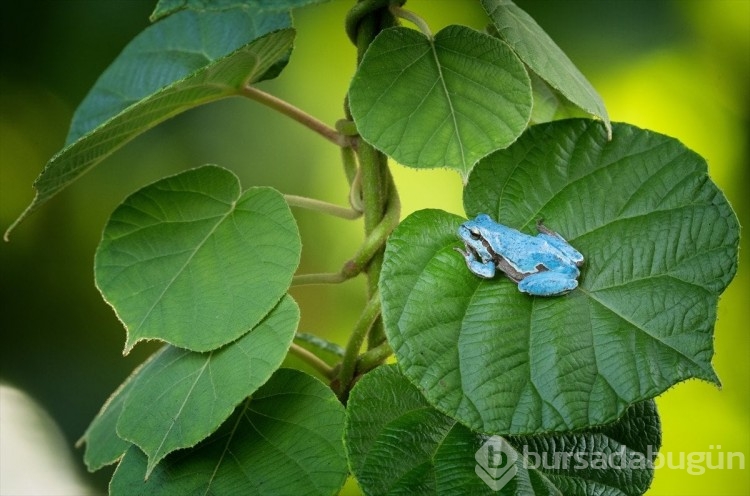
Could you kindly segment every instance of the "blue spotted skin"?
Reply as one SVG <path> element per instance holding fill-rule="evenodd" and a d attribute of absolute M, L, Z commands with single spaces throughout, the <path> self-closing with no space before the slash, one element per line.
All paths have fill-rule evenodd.
<path fill-rule="evenodd" d="M 465 250 L 456 248 L 463 256 L 470 271 L 481 278 L 492 278 L 498 269 L 518 284 L 519 290 L 534 296 L 555 296 L 565 294 L 578 286 L 579 269 L 584 263 L 584 256 L 570 245 L 563 237 L 539 223 L 536 225 L 540 233 L 534 237 L 495 222 L 487 214 L 480 214 L 464 223 L 458 228 L 458 235 L 464 243 Z"/>

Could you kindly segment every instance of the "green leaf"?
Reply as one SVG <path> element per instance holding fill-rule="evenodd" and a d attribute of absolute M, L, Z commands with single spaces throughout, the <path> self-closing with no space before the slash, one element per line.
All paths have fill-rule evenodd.
<path fill-rule="evenodd" d="M 230 171 L 214 166 L 203 166 L 159 181 L 143 188 L 129 197 L 114 211 L 105 228 L 95 259 L 96 283 L 104 298 L 115 310 L 127 331 L 125 354 L 140 340 L 156 338 L 192 351 L 209 351 L 236 339 L 255 326 L 276 304 L 286 292 L 300 259 L 301 243 L 295 220 L 281 194 L 268 187 L 251 188 L 241 194 L 238 178 Z"/>
<path fill-rule="evenodd" d="M 85 443 L 84 461 L 90 473 L 119 460 L 132 444 L 120 438 L 116 433 L 116 423 L 129 390 L 130 382 L 125 382 L 111 395 L 79 441 L 78 445 Z"/>
<path fill-rule="evenodd" d="M 116 425 L 126 399 L 132 388 L 136 378 L 142 369 L 154 360 L 161 353 L 155 353 L 133 371 L 127 379 L 115 390 L 102 407 L 81 438 L 77 443 L 77 448 L 85 443 L 84 461 L 89 471 L 92 472 L 118 461 L 132 444 L 117 436 Z"/>
<path fill-rule="evenodd" d="M 726 199 L 708 177 L 705 160 L 672 138 L 622 124 L 616 125 L 612 142 L 595 120 L 569 120 L 534 126 L 509 149 L 492 154 L 475 168 L 464 193 L 464 205 L 470 218 L 483 211 L 502 223 L 534 235 L 537 219 L 561 234 L 586 257 L 578 289 L 562 297 L 534 297 L 519 293 L 516 284 L 501 274 L 487 281 L 472 275 L 453 248 L 462 246 L 455 232 L 463 219 L 441 211 L 419 211 L 403 221 L 388 240 L 381 278 L 385 331 L 405 375 L 419 387 L 433 406 L 471 428 L 489 434 L 519 434 L 577 429 L 613 421 L 631 404 L 658 395 L 677 382 L 693 377 L 719 384 L 711 365 L 717 299 L 734 275 L 737 266 L 738 222 Z"/>
<path fill-rule="evenodd" d="M 150 19 L 153 22 L 179 11 L 187 9 L 202 12 L 207 12 L 218 11 L 236 8 L 247 7 L 252 8 L 258 11 L 269 12 L 287 12 L 310 4 L 321 3 L 328 0 L 159 0 L 153 13 L 151 14 Z"/>
<path fill-rule="evenodd" d="M 349 94 L 351 110 L 359 132 L 366 141 L 404 165 L 419 168 L 447 167 L 458 170 L 465 178 L 478 160 L 493 151 L 507 146 L 517 138 L 528 124 L 532 105 L 530 81 L 523 64 L 504 43 L 490 36 L 462 26 L 450 26 L 440 31 L 432 40 L 413 30 L 399 27 L 383 30 L 369 47 L 351 84 Z"/>
<path fill-rule="evenodd" d="M 393 366 L 383 366 L 364 376 L 352 390 L 347 406 L 345 441 L 351 468 L 366 495 L 401 494 L 444 495 L 463 494 L 540 495 L 643 494 L 653 478 L 653 460 L 660 446 L 659 420 L 653 401 L 647 401 L 631 406 L 620 420 L 604 427 L 570 433 L 489 438 L 471 431 L 454 420 L 434 410 L 415 387 Z M 502 464 L 496 463 L 501 453 L 505 456 Z"/>
<path fill-rule="evenodd" d="M 273 495 L 335 495 L 346 480 L 347 469 L 342 437 L 344 421 L 344 409 L 330 389 L 315 379 L 301 372 L 289 369 L 281 369 L 231 416 L 216 433 L 193 449 L 176 452 L 162 461 L 144 482 L 147 459 L 136 447 L 130 449 L 119 465 L 110 484 L 110 492 L 113 496 L 210 494 Z"/>
<path fill-rule="evenodd" d="M 167 346 L 159 352 L 157 357 L 141 369 L 124 402 L 116 427 L 118 436 L 138 446 L 148 457 L 147 476 L 164 456 L 177 449 L 194 446 L 215 431 L 230 415 L 236 406 L 263 385 L 281 364 L 292 341 L 299 319 L 299 310 L 292 297 L 286 296 L 272 312 L 257 326 L 237 341 L 212 352 L 198 353 Z"/>
<path fill-rule="evenodd" d="M 530 69 L 577 106 L 602 120 L 607 128 L 608 136 L 612 136 L 612 128 L 606 108 L 601 98 L 585 77 L 533 18 L 509 0 L 482 0 L 482 5 L 492 21 L 499 38 L 507 43 Z"/>
<path fill-rule="evenodd" d="M 210 71 L 224 91 L 236 93 L 250 75 L 261 76 L 256 66 L 261 65 L 248 59 L 232 61 L 227 73 L 224 68 L 210 68 L 213 64 L 258 38 L 273 31 L 291 27 L 290 16 L 282 14 L 270 15 L 247 9 L 236 9 L 229 11 L 209 13 L 184 12 L 148 28 L 133 40 L 104 72 L 76 110 L 66 142 L 69 145 L 94 130 L 100 125 L 135 104 L 168 86 L 177 83 L 184 85 L 184 79 L 196 73 Z M 287 58 L 289 47 L 284 43 L 279 43 L 279 48 L 273 48 L 275 56 L 271 62 L 275 63 L 278 58 Z M 211 84 L 204 79 L 200 85 Z M 220 76 L 215 73 L 216 69 L 223 72 Z M 227 65 L 227 61 L 222 61 L 222 66 Z"/>
<path fill-rule="evenodd" d="M 531 124 L 537 124 L 562 119 L 571 118 L 586 117 L 585 112 L 571 102 L 558 91 L 552 88 L 539 77 L 535 74 L 531 72 L 530 76 L 532 83 L 533 96 L 534 100 L 531 118 Z"/>
<path fill-rule="evenodd" d="M 648 400 L 631 405 L 618 420 L 601 427 L 559 434 L 531 436 L 508 436 L 507 441 L 516 451 L 525 467 L 536 472 L 537 480 L 544 478 L 556 487 L 560 494 L 575 496 L 587 496 L 592 494 L 613 495 L 640 495 L 645 493 L 653 480 L 654 472 L 653 463 L 661 445 L 661 426 L 654 400 Z"/>
<path fill-rule="evenodd" d="M 381 495 L 390 494 L 440 494 L 438 479 L 445 475 L 460 483 L 464 494 L 480 494 L 488 489 L 474 473 L 473 453 L 481 444 L 481 437 L 431 407 L 417 389 L 400 374 L 395 366 L 381 366 L 362 377 L 351 391 L 347 405 L 345 443 L 352 472 L 365 494 Z M 460 462 L 462 458 L 471 463 L 467 471 Z"/>
<path fill-rule="evenodd" d="M 244 86 L 275 76 L 288 58 L 294 38 L 294 30 L 284 29 L 261 36 L 269 31 L 290 24 L 287 16 L 258 16 L 248 10 L 235 10 L 210 14 L 180 13 L 148 28 L 132 42 L 103 74 L 76 111 L 65 148 L 51 158 L 35 182 L 36 195 L 32 202 L 6 231 L 5 238 L 28 215 L 105 158 L 135 137 L 169 118 L 194 107 L 229 96 L 240 94 Z"/>

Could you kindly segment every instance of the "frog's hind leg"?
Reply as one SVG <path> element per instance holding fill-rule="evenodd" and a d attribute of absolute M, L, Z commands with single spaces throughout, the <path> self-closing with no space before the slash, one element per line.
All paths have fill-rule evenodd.
<path fill-rule="evenodd" d="M 552 296 L 564 294 L 576 288 L 579 285 L 576 279 L 564 274 L 550 271 L 546 271 L 530 275 L 521 280 L 518 285 L 519 290 L 528 294 L 538 296 Z"/>
<path fill-rule="evenodd" d="M 549 235 L 545 233 L 537 235 L 537 238 L 542 239 L 561 252 L 578 267 L 582 266 L 584 262 L 584 257 L 579 251 L 574 248 L 563 238 L 559 234 Z"/>
<path fill-rule="evenodd" d="M 543 225 L 541 220 L 539 220 L 536 225 L 537 229 L 540 234 L 537 237 L 547 242 L 551 245 L 559 250 L 579 267 L 583 266 L 584 260 L 583 255 L 574 248 L 558 233 Z"/>

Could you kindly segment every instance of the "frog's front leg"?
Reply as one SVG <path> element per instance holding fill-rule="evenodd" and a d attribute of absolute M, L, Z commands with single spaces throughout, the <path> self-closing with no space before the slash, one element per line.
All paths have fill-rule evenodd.
<path fill-rule="evenodd" d="M 519 282 L 518 287 L 520 291 L 533 295 L 540 296 L 552 296 L 564 294 L 576 288 L 579 285 L 576 279 L 562 273 L 551 271 L 545 271 L 532 274 L 527 276 Z"/>
<path fill-rule="evenodd" d="M 491 260 L 485 262 L 479 259 L 475 251 L 467 245 L 465 245 L 466 251 L 459 248 L 453 248 L 457 251 L 462 254 L 470 271 L 477 276 L 488 279 L 494 277 L 496 270 L 495 262 Z"/>

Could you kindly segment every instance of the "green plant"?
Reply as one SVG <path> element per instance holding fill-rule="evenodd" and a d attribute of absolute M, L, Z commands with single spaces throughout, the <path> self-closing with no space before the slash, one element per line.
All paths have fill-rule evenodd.
<path fill-rule="evenodd" d="M 231 171 L 208 165 L 154 183 L 133 194 L 111 215 L 96 255 L 96 283 L 127 329 L 126 351 L 145 338 L 168 343 L 132 375 L 101 411 L 85 435 L 87 464 L 92 469 L 121 460 L 111 486 L 112 493 L 210 491 L 217 493 L 334 493 L 351 470 L 365 492 L 490 493 L 490 487 L 475 474 L 475 455 L 489 435 L 504 435 L 517 459 L 517 475 L 503 487 L 506 492 L 593 493 L 606 487 L 630 494 L 644 493 L 652 476 L 648 460 L 660 443 L 658 421 L 651 398 L 690 376 L 718 382 L 710 364 L 716 301 L 736 270 L 738 227 L 733 212 L 706 174 L 706 162 L 673 139 L 623 124 L 611 126 L 597 93 L 531 19 L 509 2 L 484 0 L 492 36 L 456 25 L 433 34 L 421 19 L 396 2 L 364 1 L 353 6 L 346 29 L 359 51 L 360 63 L 349 90 L 349 113 L 332 129 L 252 85 L 282 71 L 294 39 L 288 10 L 308 2 L 160 2 L 154 17 L 165 17 L 133 42 L 103 76 L 78 110 L 64 148 L 41 173 L 30 212 L 133 137 L 181 111 L 230 95 L 247 96 L 298 120 L 341 147 L 351 206 L 344 208 L 263 188 L 242 189 Z M 399 202 L 386 157 L 413 168 L 451 167 L 465 177 L 464 204 L 468 217 L 484 211 L 527 233 L 539 217 L 562 233 L 587 257 L 579 289 L 565 297 L 529 299 L 504 278 L 484 282 L 468 273 L 456 252 L 459 218 L 441 211 L 420 211 L 399 223 Z M 369 299 L 345 349 L 296 332 L 299 310 L 286 293 L 291 284 L 336 283 L 363 274 L 368 280 Z M 307 207 L 347 218 L 364 217 L 365 238 L 358 252 L 335 274 L 295 274 L 302 244 L 289 206 Z M 636 461 L 625 475 L 612 469 L 529 469 L 522 462 L 556 447 L 573 456 L 584 443 L 588 452 L 617 453 Z M 309 361 L 331 388 L 299 371 L 277 370 L 289 351 Z M 396 26 L 398 17 L 412 22 L 420 32 Z M 586 112 L 598 119 L 554 120 Z M 394 352 L 400 367 L 380 366 Z"/>

